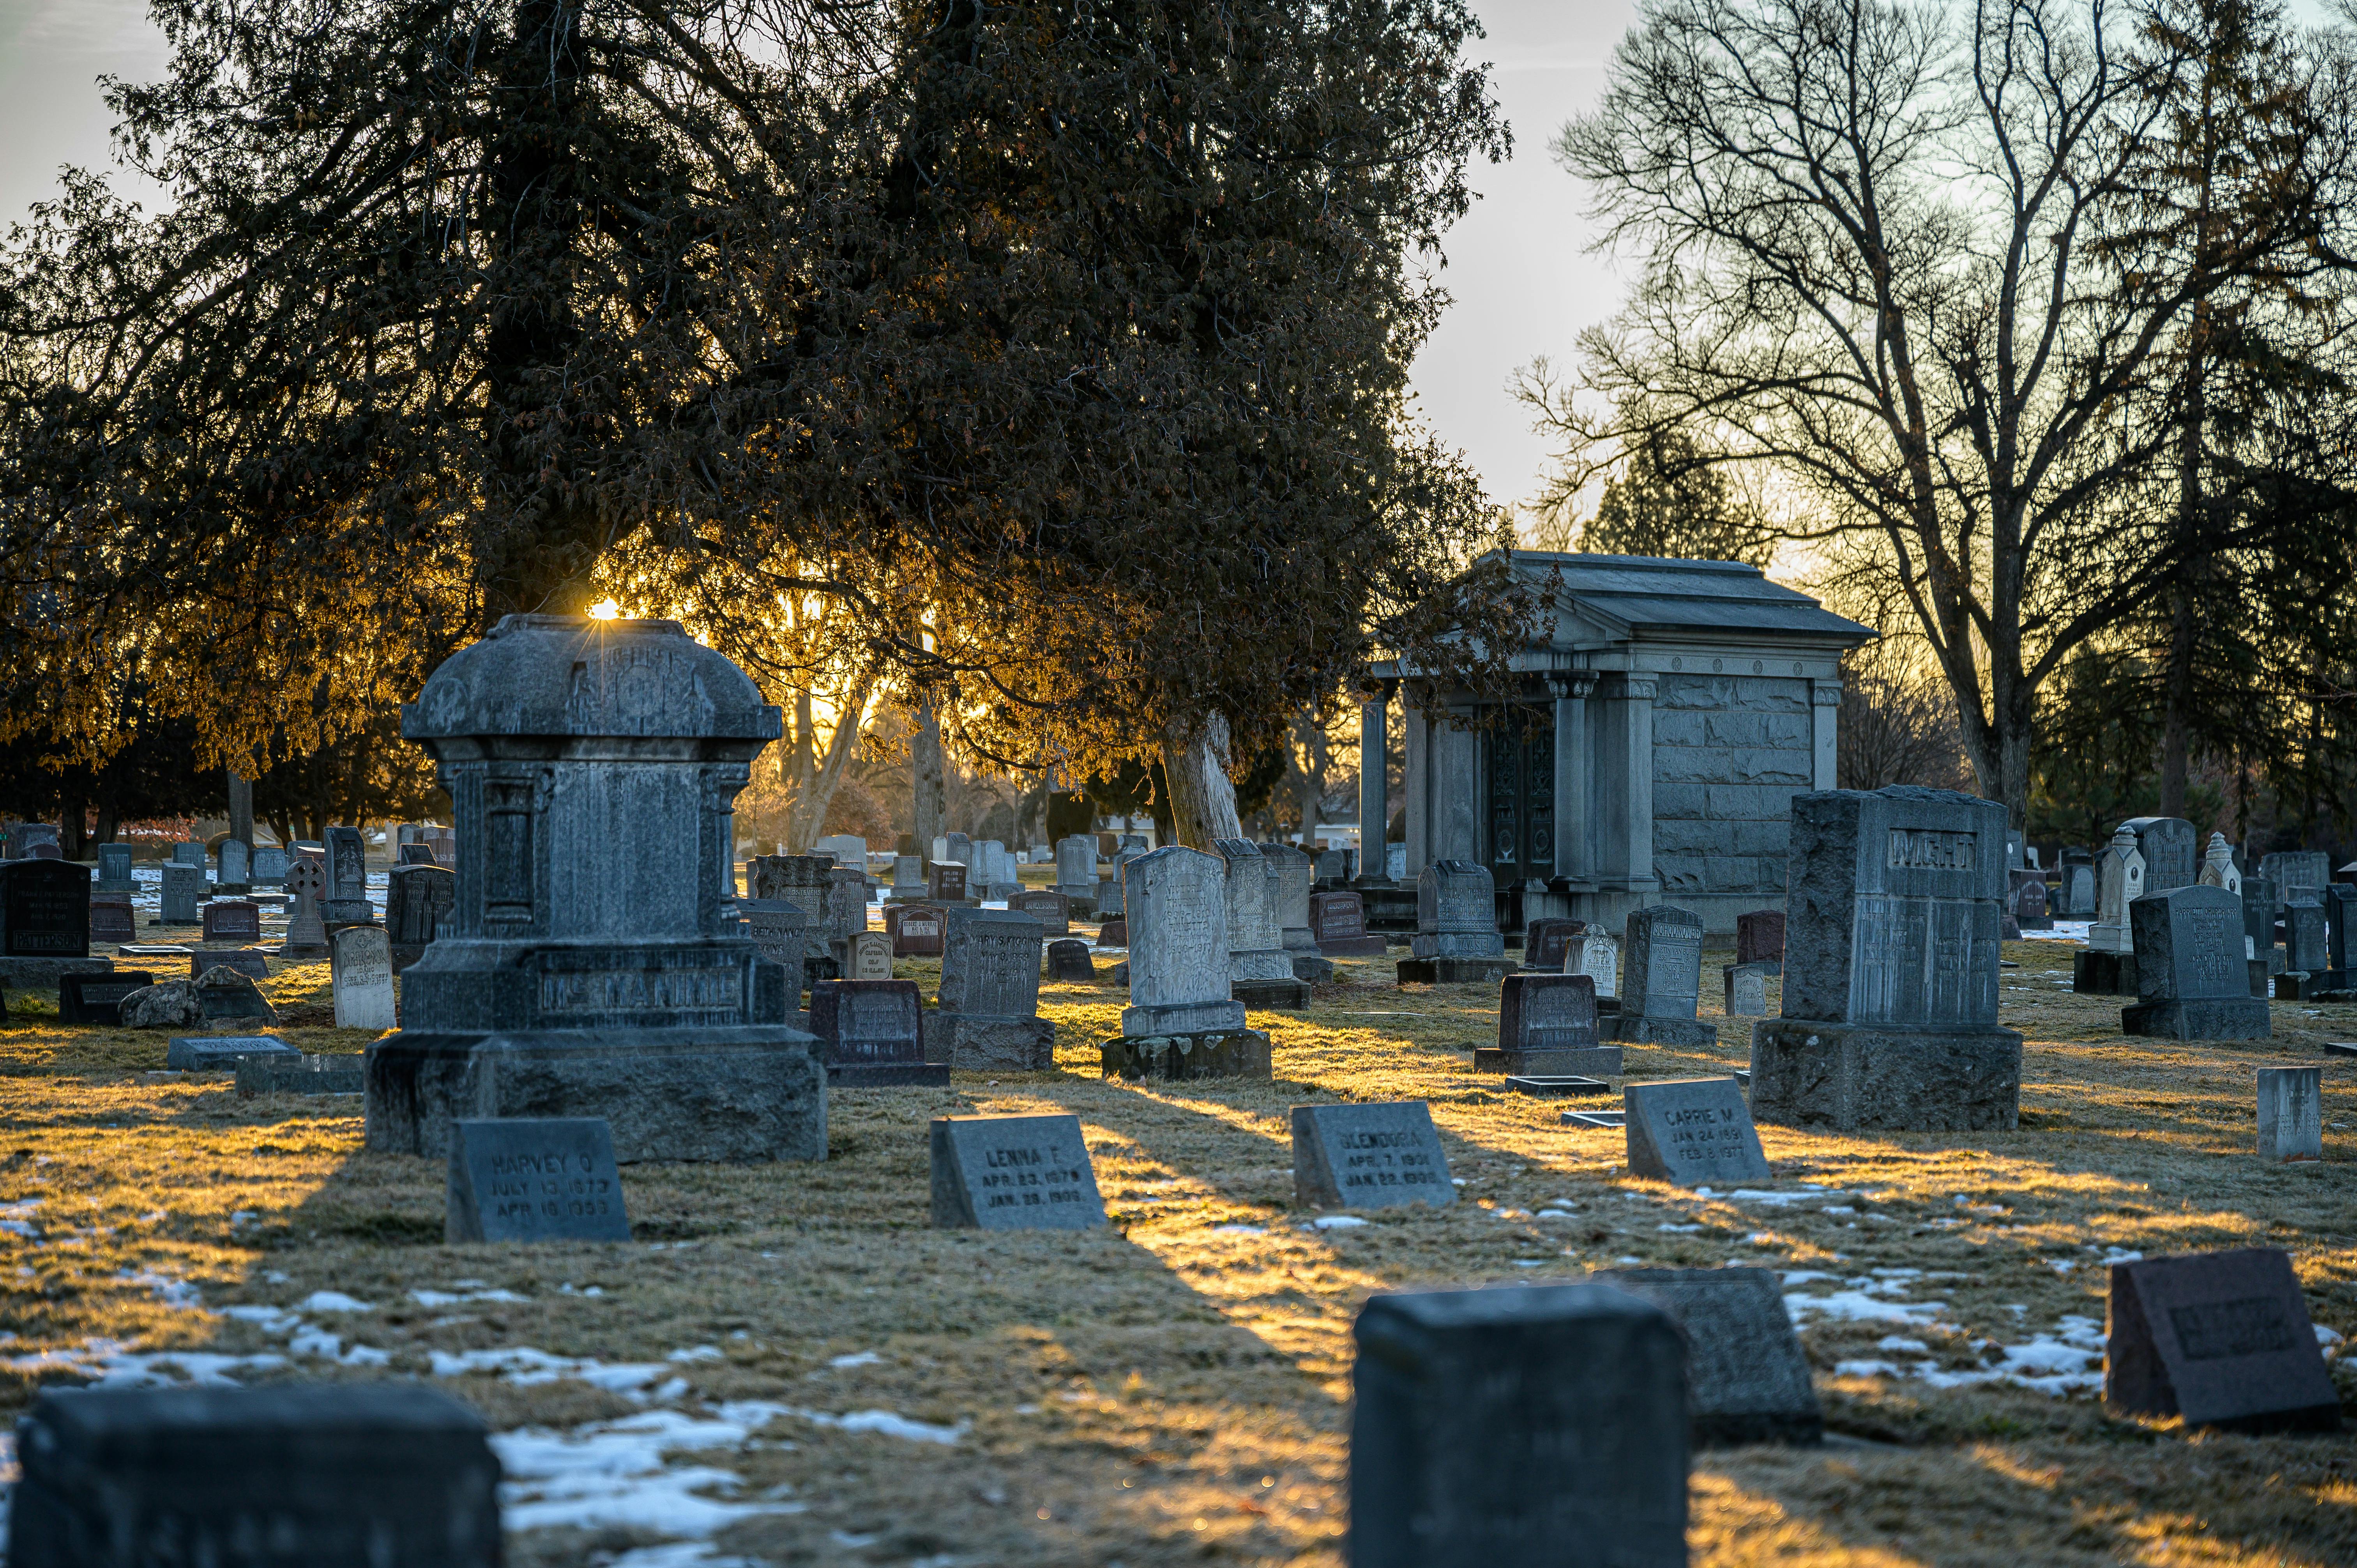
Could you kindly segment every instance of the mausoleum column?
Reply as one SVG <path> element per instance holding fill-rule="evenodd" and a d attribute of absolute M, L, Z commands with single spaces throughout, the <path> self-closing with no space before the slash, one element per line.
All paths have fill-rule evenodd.
<path fill-rule="evenodd" d="M 1389 812 L 1387 780 L 1387 706 L 1397 682 L 1385 681 L 1368 686 L 1361 710 L 1360 766 L 1360 884 L 1372 886 L 1389 886 L 1385 848 Z"/>
<path fill-rule="evenodd" d="M 1591 748 L 1587 732 L 1587 699 L 1597 684 L 1597 676 L 1591 671 L 1551 673 L 1546 680 L 1555 702 L 1554 795 L 1555 805 L 1554 877 L 1584 886 L 1591 886 L 1595 873 L 1591 850 Z"/>
<path fill-rule="evenodd" d="M 1813 773 L 1813 789 L 1827 791 L 1837 788 L 1838 740 L 1838 718 L 1843 692 L 1839 681 L 1812 681 Z"/>
<path fill-rule="evenodd" d="M 1598 847 L 1598 882 L 1615 891 L 1651 893 L 1656 886 L 1652 865 L 1652 706 L 1657 685 L 1652 674 L 1632 672 L 1614 678 L 1599 686 L 1600 711 L 1597 719 Z"/>

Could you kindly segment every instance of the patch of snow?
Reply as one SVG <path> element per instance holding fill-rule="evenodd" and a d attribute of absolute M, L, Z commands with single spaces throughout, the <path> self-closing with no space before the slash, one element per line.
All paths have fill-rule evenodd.
<path fill-rule="evenodd" d="M 1212 1227 L 1213 1234 L 1259 1236 L 1266 1234 L 1265 1228 L 1239 1223 L 1232 1223 Z"/>
<path fill-rule="evenodd" d="M 1894 1363 L 1880 1360 L 1862 1359 L 1837 1362 L 1835 1369 L 1835 1374 L 1841 1376 L 1869 1377 L 1896 1377 L 1901 1375 L 1900 1370 Z"/>
<path fill-rule="evenodd" d="M 152 1269 L 144 1269 L 135 1273 L 127 1270 L 117 1273 L 116 1278 L 126 1283 L 145 1286 L 152 1292 L 159 1302 L 168 1306 L 192 1309 L 201 1307 L 200 1294 L 197 1286 L 186 1281 L 163 1274 Z"/>
<path fill-rule="evenodd" d="M 878 1353 L 872 1350 L 837 1356 L 830 1359 L 829 1366 L 837 1369 L 845 1369 L 878 1364 L 884 1359 Z"/>
<path fill-rule="evenodd" d="M 788 1409 L 785 1412 L 823 1427 L 855 1433 L 873 1433 L 915 1441 L 954 1446 L 963 1435 L 963 1429 L 919 1422 L 887 1411 L 874 1410 L 834 1415 L 813 1411 Z"/>
<path fill-rule="evenodd" d="M 1688 1233 L 1696 1232 L 1704 1228 L 1698 1223 L 1680 1224 L 1663 1222 L 1657 1227 L 1658 1230 L 1664 1232 Z"/>
<path fill-rule="evenodd" d="M 296 1305 L 296 1310 L 317 1313 L 361 1313 L 375 1311 L 374 1305 L 337 1291 L 322 1290 L 314 1293 Z"/>
<path fill-rule="evenodd" d="M 1804 1186 L 1801 1190 L 1792 1191 L 1778 1189 L 1737 1189 L 1727 1196 L 1729 1201 L 1762 1204 L 1776 1207 L 1788 1207 L 1794 1204 L 1858 1195 L 1846 1191 Z"/>
<path fill-rule="evenodd" d="M 1802 1270 L 1782 1272 L 1781 1282 L 1786 1286 L 1819 1281 L 1832 1280 L 1838 1276 L 1824 1272 Z"/>
<path fill-rule="evenodd" d="M 691 1363 L 724 1359 L 724 1353 L 716 1346 L 705 1345 L 673 1350 L 664 1358 L 673 1363 Z"/>
<path fill-rule="evenodd" d="M 419 1289 L 409 1292 L 412 1300 L 420 1306 L 431 1308 L 474 1302 L 527 1303 L 531 1298 L 502 1289 L 476 1289 L 456 1294 L 426 1289 Z M 459 1282 L 463 1286 L 474 1282 Z"/>
<path fill-rule="evenodd" d="M 500 1487 L 503 1528 L 517 1531 L 562 1526 L 587 1529 L 621 1526 L 699 1541 L 747 1517 L 805 1511 L 804 1503 L 726 1501 L 743 1482 L 735 1473 L 709 1466 L 666 1466 L 668 1455 L 740 1446 L 751 1434 L 785 1412 L 782 1407 L 752 1402 L 722 1407 L 715 1417 L 694 1417 L 674 1412 L 651 1412 L 561 1433 L 532 1427 L 491 1437 L 507 1479 Z M 673 1556 L 672 1563 L 697 1563 L 696 1557 Z"/>
<path fill-rule="evenodd" d="M 236 1386 L 231 1371 L 285 1367 L 289 1363 L 285 1357 L 270 1353 L 242 1357 L 194 1351 L 130 1352 L 119 1340 L 93 1338 L 74 1348 L 56 1349 L 0 1359 L 0 1367 L 32 1375 L 57 1373 L 86 1379 L 92 1387 L 113 1389 L 178 1386 L 183 1383 L 216 1387 Z"/>
<path fill-rule="evenodd" d="M 1783 1298 L 1789 1315 L 1797 1326 L 1813 1316 L 1855 1322 L 1888 1321 L 1910 1325 L 1926 1325 L 1938 1320 L 1938 1316 L 1947 1310 L 1944 1302 L 1918 1303 L 1893 1301 L 1860 1291 L 1839 1291 L 1824 1297 L 1788 1293 Z"/>
<path fill-rule="evenodd" d="M 1318 1230 L 1329 1230 L 1367 1226 L 1372 1222 L 1363 1218 L 1347 1215 L 1320 1216 L 1310 1222 L 1311 1227 Z"/>
<path fill-rule="evenodd" d="M 557 1357 L 528 1346 L 458 1352 L 429 1351 L 433 1376 L 453 1377 L 490 1371 L 518 1386 L 531 1386 L 565 1380 L 576 1380 L 644 1400 L 648 1387 L 671 1370 L 667 1363 L 607 1364 L 595 1359 Z"/>
<path fill-rule="evenodd" d="M 1928 1354 L 1931 1348 L 1923 1341 L 1894 1335 L 1885 1337 L 1877 1342 L 1877 1348 L 1893 1352 L 1912 1352 Z"/>
<path fill-rule="evenodd" d="M 1819 1212 L 1827 1215 L 1854 1216 L 1857 1211 L 1854 1206 L 1845 1206 L 1829 1205 Z"/>

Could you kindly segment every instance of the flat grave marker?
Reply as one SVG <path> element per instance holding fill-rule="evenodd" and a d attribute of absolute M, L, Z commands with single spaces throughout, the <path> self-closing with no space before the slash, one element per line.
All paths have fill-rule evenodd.
<path fill-rule="evenodd" d="M 446 1242 L 623 1241 L 630 1236 L 609 1124 L 603 1118 L 453 1119 L 447 1168 Z"/>
<path fill-rule="evenodd" d="M 1417 1203 L 1441 1208 L 1454 1202 L 1456 1195 L 1445 1155 L 1424 1101 L 1367 1104 L 1297 1105 L 1290 1108 L 1295 1202 L 1305 1207 L 1367 1208 Z"/>
<path fill-rule="evenodd" d="M 1105 1213 L 1078 1118 L 1072 1114 L 1016 1117 L 940 1117 L 931 1121 L 931 1221 L 936 1228 L 996 1230 L 1090 1229 L 1105 1225 Z"/>
<path fill-rule="evenodd" d="M 203 1071 L 234 1070 L 240 1057 L 249 1057 L 299 1061 L 303 1053 L 278 1037 L 266 1036 L 206 1036 L 173 1037 L 167 1041 L 167 1069 Z"/>
<path fill-rule="evenodd" d="M 2245 1432 L 2336 1431 L 2341 1428 L 2340 1400 L 2321 1358 L 2298 1277 L 2286 1252 L 2272 1249 L 2244 1249 L 2115 1263 L 2110 1267 L 2104 1387 L 2105 1406 L 2115 1415 L 2181 1416 L 2187 1428 L 2214 1427 Z"/>
<path fill-rule="evenodd" d="M 307 1054 L 292 1062 L 273 1057 L 267 1058 L 245 1058 L 236 1064 L 235 1093 L 242 1099 L 267 1094 L 288 1093 L 305 1095 L 360 1094 L 365 1091 L 364 1058 L 356 1054 Z"/>
<path fill-rule="evenodd" d="M 1741 1090 L 1732 1077 L 1630 1084 L 1624 1089 L 1629 1167 L 1632 1175 L 1658 1178 L 1680 1187 L 1766 1181 L 1773 1178 Z"/>

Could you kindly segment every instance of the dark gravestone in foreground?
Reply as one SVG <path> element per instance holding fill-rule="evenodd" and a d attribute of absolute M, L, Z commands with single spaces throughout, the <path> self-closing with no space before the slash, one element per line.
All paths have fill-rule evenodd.
<path fill-rule="evenodd" d="M 105 974 L 67 973 L 59 976 L 59 1020 L 62 1024 L 114 1026 L 119 1026 L 119 1004 L 129 992 L 155 983 L 149 973 L 119 971 Z"/>
<path fill-rule="evenodd" d="M 1823 1439 L 1823 1418 L 1808 1366 L 1773 1270 L 1745 1268 L 1611 1270 L 1600 1276 L 1659 1302 L 1677 1319 L 1687 1338 L 1692 1441 L 1696 1447 L 1732 1446 L 1756 1443 L 1815 1444 Z"/>
<path fill-rule="evenodd" d="M 1649 1043 L 1692 1047 L 1716 1045 L 1717 1027 L 1697 1018 L 1703 929 L 1699 914 L 1665 905 L 1631 911 L 1626 921 L 1626 970 L 1621 978 L 1619 1019 L 1614 1037 L 1621 1043 Z"/>
<path fill-rule="evenodd" d="M 1734 1078 L 1716 1078 L 1626 1085 L 1624 1091 L 1629 1168 L 1632 1175 L 1654 1177 L 1683 1187 L 1772 1180 L 1749 1110 Z"/>
<path fill-rule="evenodd" d="M 1792 796 L 1781 1015 L 1753 1026 L 1751 1108 L 1759 1121 L 1840 1130 L 2011 1129 L 2018 1122 L 2021 1036 L 1996 1024 L 2001 903 L 2006 890 L 2004 806 L 1959 793 L 1898 785 L 1877 792 L 1822 791 Z"/>
<path fill-rule="evenodd" d="M 609 1127 L 598 1118 L 454 1120 L 448 1154 L 446 1242 L 628 1241 L 630 1231 Z"/>
<path fill-rule="evenodd" d="M 2247 1431 L 2337 1431 L 2341 1426 L 2339 1399 L 2323 1362 L 2297 1276 L 2286 1253 L 2273 1249 L 2248 1249 L 2117 1263 L 2111 1266 L 2104 1381 L 2105 1406 L 2116 1415 L 2182 1416 L 2187 1426 Z"/>
<path fill-rule="evenodd" d="M 55 959 L 88 957 L 91 875 L 90 868 L 60 860 L 26 859 L 0 863 L 0 957 Z"/>
<path fill-rule="evenodd" d="M 1685 1568 L 1688 1465 L 1684 1337 L 1661 1305 L 1609 1284 L 1580 1284 L 1377 1294 L 1359 1313 L 1351 1434 L 1349 1561 L 1352 1568 L 1563 1568 L 1566 1563 L 1632 1568 Z"/>
<path fill-rule="evenodd" d="M 858 1087 L 913 1084 L 946 1086 L 950 1069 L 946 1062 L 927 1064 L 923 1036 L 921 996 L 917 982 L 899 980 L 819 981 L 812 989 L 809 1027 L 816 1039 L 830 1085 Z"/>
<path fill-rule="evenodd" d="M 1388 1103 L 1293 1106 L 1290 1111 L 1295 1200 L 1305 1207 L 1367 1208 L 1420 1202 L 1437 1207 L 1451 1204 L 1456 1197 L 1446 1158 L 1424 1101 Z"/>
<path fill-rule="evenodd" d="M 1094 981 L 1095 975 L 1087 942 L 1078 939 L 1066 938 L 1048 942 L 1046 952 L 1048 979 L 1060 983 L 1088 983 Z"/>
<path fill-rule="evenodd" d="M 91 1568 L 100 1564 L 215 1564 L 233 1568 L 490 1568 L 502 1561 L 497 1465 L 481 1418 L 457 1399 L 413 1383 L 390 1381 L 249 1388 L 44 1391 L 18 1433 L 23 1476 L 11 1498 L 8 1560 L 14 1568 Z"/>
<path fill-rule="evenodd" d="M 931 1123 L 931 1219 L 935 1227 L 992 1230 L 1086 1229 L 1105 1225 L 1105 1214 L 1077 1116 L 934 1118 Z"/>
<path fill-rule="evenodd" d="M 1544 1076 L 1588 1075 L 1618 1076 L 1622 1070 L 1623 1048 L 1600 1044 L 1593 979 L 1585 974 L 1525 971 L 1508 975 L 1501 983 L 1498 1045 L 1475 1049 L 1474 1070 Z"/>
<path fill-rule="evenodd" d="M 2218 886 L 2187 883 L 2164 892 L 2147 893 L 2128 906 L 2137 959 L 2138 1002 L 2121 1010 L 2124 1034 L 2191 1040 L 2268 1038 L 2272 1031 L 2267 1003 L 2250 995 L 2248 968 L 2244 959 L 2243 908 L 2239 896 Z"/>

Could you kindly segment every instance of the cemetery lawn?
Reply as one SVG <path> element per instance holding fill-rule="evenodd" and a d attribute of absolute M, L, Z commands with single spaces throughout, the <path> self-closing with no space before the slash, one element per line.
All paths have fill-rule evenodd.
<path fill-rule="evenodd" d="M 236 1099 L 226 1076 L 160 1079 L 166 1034 L 59 1027 L 51 993 L 13 992 L 0 1037 L 0 1277 L 8 1283 L 0 1387 L 11 1420 L 40 1386 L 107 1377 L 426 1378 L 475 1403 L 511 1443 L 511 1562 L 657 1568 L 701 1553 L 779 1564 L 1340 1563 L 1353 1312 L 1371 1291 L 1559 1280 L 1619 1263 L 1780 1269 L 1835 1436 L 1824 1448 L 1705 1451 L 1694 1463 L 1691 1541 L 1695 1563 L 2326 1564 L 2357 1562 L 2357 1450 L 2349 1438 L 2212 1436 L 2106 1418 L 2096 1397 L 2107 1258 L 2260 1245 L 2289 1251 L 2318 1325 L 2357 1337 L 2357 1062 L 2321 1055 L 2326 1039 L 2357 1037 L 2357 1007 L 2275 1003 L 2273 1042 L 2192 1045 L 2121 1037 L 2117 999 L 2072 996 L 2068 943 L 2007 943 L 2004 1020 L 2029 1036 L 2019 1133 L 1834 1137 L 1762 1127 L 1772 1187 L 1705 1197 L 1625 1176 L 1620 1133 L 1563 1125 L 1560 1102 L 1512 1096 L 1470 1073 L 1469 1047 L 1494 1036 L 1496 987 L 1394 988 L 1389 960 L 1346 963 L 1307 1015 L 1254 1015 L 1275 1036 L 1275 1085 L 1125 1086 L 1098 1080 L 1092 1040 L 1115 1029 L 1122 994 L 1111 986 L 1044 986 L 1060 1071 L 831 1096 L 825 1164 L 625 1168 L 632 1243 L 511 1249 L 443 1246 L 443 1168 L 426 1160 L 364 1155 L 356 1100 Z M 942 1232 L 929 1229 L 926 1122 L 932 1115 L 1068 1112 L 1081 1118 L 1114 1228 L 1095 1234 Z M 1293 1206 L 1286 1107 L 1308 1101 L 1426 1100 L 1461 1187 L 1455 1207 L 1325 1217 Z M 2323 1062 L 2327 1160 L 2267 1169 L 2254 1158 L 2255 1066 Z M 303 1049 L 359 1051 L 366 1036 L 325 1026 L 326 965 L 287 966 L 264 987 Z M 1631 1079 L 1702 1076 L 1745 1064 L 1749 1021 L 1721 1019 L 1716 1049 L 1630 1048 Z M 2357 1355 L 2333 1364 L 2345 1405 L 2357 1412 Z M 1706 954 L 1706 1015 L 1716 1007 L 1717 954 Z M 937 965 L 901 962 L 931 993 Z"/>

